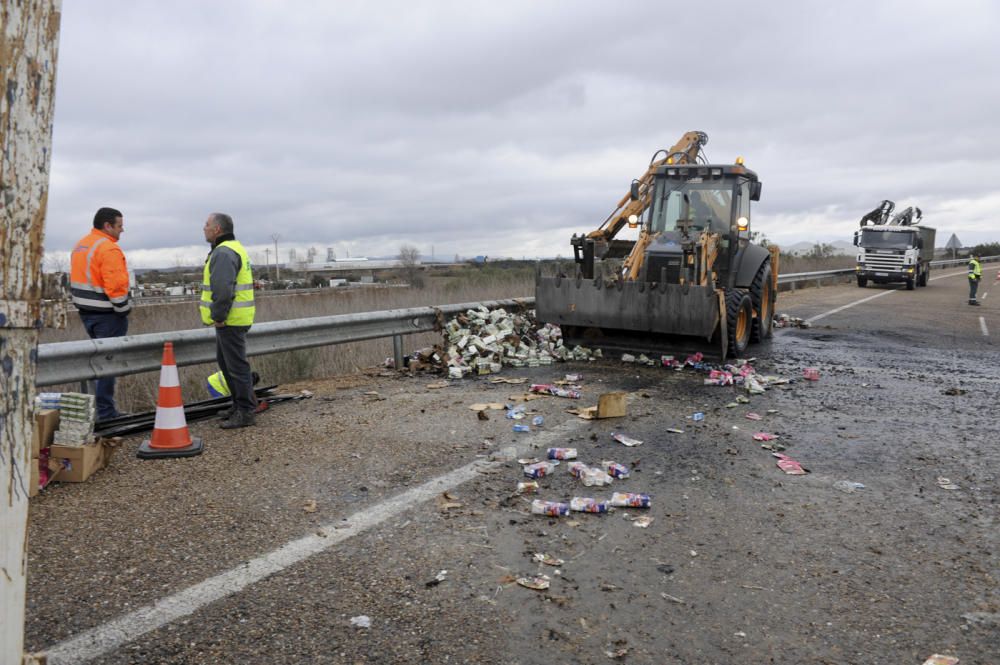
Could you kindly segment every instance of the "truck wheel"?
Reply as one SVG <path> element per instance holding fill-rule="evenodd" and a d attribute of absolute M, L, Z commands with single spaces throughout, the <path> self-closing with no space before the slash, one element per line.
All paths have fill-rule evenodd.
<path fill-rule="evenodd" d="M 729 354 L 734 357 L 740 357 L 744 352 L 749 344 L 752 325 L 752 303 L 749 293 L 744 289 L 733 289 L 726 292 L 726 298 Z"/>
<path fill-rule="evenodd" d="M 928 285 L 929 268 L 926 268 L 921 274 L 918 280 L 918 286 L 925 287 Z"/>
<path fill-rule="evenodd" d="M 772 330 L 775 296 L 770 261 L 766 260 L 759 270 L 750 287 L 750 294 L 752 305 L 758 315 L 752 319 L 750 342 L 759 342 L 771 337 Z"/>
<path fill-rule="evenodd" d="M 868 281 L 866 277 L 859 276 L 858 275 L 857 280 L 858 287 L 863 288 L 867 286 Z"/>
<path fill-rule="evenodd" d="M 914 290 L 915 286 L 915 281 L 914 277 L 906 280 L 906 289 L 909 290 Z"/>

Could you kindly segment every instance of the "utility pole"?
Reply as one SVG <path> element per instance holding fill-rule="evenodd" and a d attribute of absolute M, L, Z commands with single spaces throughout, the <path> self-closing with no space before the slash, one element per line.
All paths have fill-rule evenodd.
<path fill-rule="evenodd" d="M 270 248 L 265 248 L 265 275 L 270 275 L 270 266 L 269 262 Z"/>
<path fill-rule="evenodd" d="M 276 260 L 275 269 L 275 281 L 278 281 L 280 278 L 280 274 L 278 265 L 279 263 L 278 240 L 281 238 L 280 234 L 272 234 L 271 237 L 274 243 L 274 248 Z"/>
<path fill-rule="evenodd" d="M 0 187 L 6 197 L 0 209 L 0 225 L 5 242 L 0 244 L 0 321 L 0 346 L 4 370 L 0 375 L 0 585 L 0 665 L 18 665 L 31 661 L 23 655 L 26 588 L 28 500 L 32 476 L 29 465 L 39 463 L 31 458 L 32 402 L 34 397 L 39 324 L 50 325 L 51 314 L 42 301 L 43 228 L 49 184 L 53 107 L 61 10 L 61 0 L 0 0 L 0 80 L 6 93 L 0 97 Z"/>

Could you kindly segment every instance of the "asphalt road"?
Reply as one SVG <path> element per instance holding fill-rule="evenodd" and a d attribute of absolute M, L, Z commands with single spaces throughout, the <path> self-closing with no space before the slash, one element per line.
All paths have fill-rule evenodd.
<path fill-rule="evenodd" d="M 525 403 L 546 421 L 529 433 L 514 433 L 500 410 L 479 421 L 470 403 L 507 401 L 527 388 L 476 378 L 428 390 L 438 377 L 351 376 L 287 388 L 313 390 L 314 399 L 276 406 L 251 430 L 224 432 L 208 421 L 191 425 L 206 441 L 206 453 L 196 459 L 140 462 L 133 455 L 142 438 L 128 439 L 110 466 L 87 483 L 51 487 L 31 502 L 27 644 L 33 651 L 49 650 L 52 662 L 145 663 L 920 663 L 932 653 L 957 655 L 963 664 L 1000 662 L 1000 538 L 997 534 L 998 405 L 1000 285 L 983 284 L 984 306 L 969 307 L 962 273 L 937 272 L 927 289 L 839 286 L 781 294 L 777 311 L 814 321 L 811 329 L 783 329 L 756 354 L 758 372 L 798 379 L 729 409 L 738 389 L 703 385 L 704 374 L 624 364 L 616 359 L 503 372 L 503 377 L 545 382 L 580 371 L 584 396 L 578 401 L 549 397 Z M 575 446 L 586 463 L 614 460 L 630 466 L 632 476 L 609 487 L 584 487 L 561 467 L 541 482 L 540 498 L 557 500 L 627 491 L 651 493 L 651 509 L 551 518 L 529 514 L 530 499 L 513 493 L 522 468 L 493 454 L 512 445 L 525 457 L 551 446 Z M 564 412 L 611 390 L 629 391 L 627 417 L 587 422 Z M 751 434 L 773 432 L 810 474 L 786 476 Z M 550 588 L 539 592 L 512 583 L 517 576 L 548 574 Z M 611 439 L 611 431 L 623 431 L 645 443 L 629 449 Z M 842 479 L 866 486 L 850 494 L 834 487 Z M 536 563 L 536 552 L 564 560 L 558 567 Z M 820 381 L 801 381 L 803 367 L 819 368 Z M 653 518 L 647 529 L 632 523 L 641 514 Z M 351 625 L 364 614 L 371 627 Z M 942 476 L 959 488 L 941 488 Z"/>

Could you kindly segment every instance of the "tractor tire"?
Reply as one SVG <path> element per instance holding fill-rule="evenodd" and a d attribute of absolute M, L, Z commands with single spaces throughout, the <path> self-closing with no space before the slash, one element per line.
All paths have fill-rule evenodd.
<path fill-rule="evenodd" d="M 857 283 L 859 288 L 864 288 L 867 286 L 868 280 L 866 277 L 857 276 Z"/>
<path fill-rule="evenodd" d="M 758 314 L 752 319 L 750 341 L 755 343 L 768 339 L 772 334 L 775 298 L 770 261 L 766 260 L 762 265 L 752 283 L 749 291 L 753 308 Z"/>
<path fill-rule="evenodd" d="M 752 304 L 750 295 L 746 289 L 732 289 L 726 291 L 727 324 L 729 355 L 739 357 L 745 352 L 750 340 L 752 325 Z"/>

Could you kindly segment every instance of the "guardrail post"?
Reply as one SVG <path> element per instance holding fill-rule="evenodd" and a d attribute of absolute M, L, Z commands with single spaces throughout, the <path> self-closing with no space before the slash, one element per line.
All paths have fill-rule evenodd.
<path fill-rule="evenodd" d="M 32 415 L 39 329 L 49 317 L 42 303 L 43 230 L 49 184 L 53 106 L 60 19 L 60 0 L 33 1 L 0 0 L 0 79 L 4 92 L 0 100 L 0 176 L 4 200 L 0 207 L 0 221 L 6 241 L 0 248 L 0 281 L 4 286 L 0 299 L 0 440 L 0 639 L 0 665 L 20 665 L 23 661 L 26 588 L 28 503 L 31 484 L 39 481 L 31 472 L 31 457 Z"/>
<path fill-rule="evenodd" d="M 403 353 L 403 342 L 402 335 L 398 334 L 394 334 L 392 337 L 393 349 L 394 367 L 397 371 L 403 369 L 403 364 L 404 360 Z"/>

